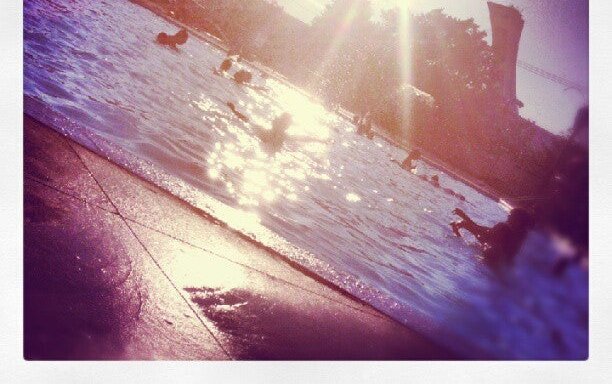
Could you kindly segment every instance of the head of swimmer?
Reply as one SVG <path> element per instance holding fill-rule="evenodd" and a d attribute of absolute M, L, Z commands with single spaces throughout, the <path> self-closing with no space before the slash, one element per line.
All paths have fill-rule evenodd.
<path fill-rule="evenodd" d="M 289 128 L 293 121 L 291 114 L 287 112 L 283 112 L 283 113 L 274 119 L 272 123 L 272 130 L 276 133 L 285 133 L 288 128 Z"/>
<path fill-rule="evenodd" d="M 439 186 L 439 179 L 438 175 L 433 175 L 430 179 L 431 183 L 437 187 Z"/>
<path fill-rule="evenodd" d="M 164 32 L 162 32 L 157 35 L 157 42 L 163 44 L 167 43 L 168 39 L 169 36 Z"/>

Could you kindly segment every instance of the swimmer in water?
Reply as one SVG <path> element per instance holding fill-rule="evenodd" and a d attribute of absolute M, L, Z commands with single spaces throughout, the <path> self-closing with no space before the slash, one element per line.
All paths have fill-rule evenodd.
<path fill-rule="evenodd" d="M 290 136 L 286 133 L 293 121 L 291 114 L 284 112 L 273 120 L 271 129 L 267 129 L 255 124 L 250 124 L 253 129 L 255 134 L 264 145 L 265 148 L 268 152 L 273 153 L 278 152 L 283 146 L 285 142 L 289 140 L 293 141 L 310 142 L 322 142 L 324 141 L 314 138 L 296 136 Z M 246 123 L 249 123 L 249 118 L 237 110 L 235 106 L 231 101 L 226 103 L 230 109 L 238 118 Z"/>
<path fill-rule="evenodd" d="M 430 179 L 429 181 L 434 187 L 439 188 L 440 186 L 439 182 L 439 178 L 438 175 L 433 175 Z"/>
<path fill-rule="evenodd" d="M 406 158 L 401 164 L 401 168 L 406 169 L 404 170 L 412 171 L 416 169 L 416 167 L 413 162 L 420 159 L 421 157 L 420 151 L 416 149 L 410 151 L 410 153 Z"/>
<path fill-rule="evenodd" d="M 252 75 L 249 71 L 243 70 L 239 70 L 234 74 L 233 78 L 236 83 L 241 84 L 245 84 L 249 83 L 252 79 Z"/>
<path fill-rule="evenodd" d="M 234 103 L 230 102 L 227 102 L 226 104 L 235 115 L 240 119 L 245 122 L 249 122 L 249 118 L 243 114 L 238 111 L 237 110 Z"/>
<path fill-rule="evenodd" d="M 188 34 L 187 30 L 183 28 L 178 32 L 174 35 L 169 35 L 164 32 L 158 33 L 156 40 L 159 44 L 168 46 L 174 49 L 177 49 L 177 45 L 185 44 L 188 38 Z"/>
<path fill-rule="evenodd" d="M 419 175 L 420 178 L 426 181 L 429 181 L 430 184 L 436 188 L 440 188 L 447 194 L 457 198 L 462 201 L 466 200 L 464 196 L 448 188 L 442 188 L 439 182 L 439 177 L 438 175 L 434 175 L 428 180 L 426 176 L 422 175 Z"/>
<path fill-rule="evenodd" d="M 292 123 L 293 121 L 291 114 L 284 112 L 272 121 L 272 128 L 268 130 L 257 127 L 256 133 L 259 138 L 266 146 L 270 152 L 278 152 L 282 147 L 288 136 L 286 132 Z"/>
<path fill-rule="evenodd" d="M 453 232 L 456 236 L 461 237 L 459 230 L 464 229 L 473 234 L 476 238 L 483 246 L 483 253 L 487 261 L 494 263 L 511 262 L 520 249 L 529 231 L 533 226 L 532 216 L 524 209 L 520 208 L 516 208 L 511 211 L 506 222 L 499 223 L 492 227 L 481 226 L 475 223 L 463 210 L 456 208 L 453 212 L 461 218 L 461 220 L 450 223 Z"/>
<path fill-rule="evenodd" d="M 231 57 L 226 57 L 224 61 L 221 64 L 219 68 L 219 72 L 224 73 L 222 72 L 227 72 L 232 66 L 232 62 L 233 64 Z"/>

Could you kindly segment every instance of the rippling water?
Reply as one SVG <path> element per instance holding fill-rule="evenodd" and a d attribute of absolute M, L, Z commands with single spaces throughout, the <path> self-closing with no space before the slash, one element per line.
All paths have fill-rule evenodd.
<path fill-rule="evenodd" d="M 421 162 L 417 172 L 427 175 L 439 174 L 441 184 L 466 196 L 464 203 L 393 165 L 391 159 L 401 160 L 406 153 L 377 138 L 371 141 L 355 135 L 353 126 L 285 83 L 256 74 L 255 82 L 269 91 L 240 86 L 226 78 L 212 75 L 211 67 L 218 66 L 225 55 L 207 43 L 192 37 L 178 52 L 153 43 L 159 31 L 177 31 L 176 27 L 137 5 L 116 0 L 97 1 L 26 1 L 24 13 L 24 59 L 26 110 L 62 130 L 71 125 L 73 138 L 99 137 L 115 160 L 141 173 L 145 163 L 149 179 L 190 202 L 214 201 L 206 206 L 226 207 L 215 210 L 222 220 L 238 222 L 244 231 L 266 228 L 274 235 L 257 239 L 271 243 L 286 241 L 302 250 L 284 253 L 388 314 L 458 352 L 497 358 L 583 358 L 587 357 L 588 288 L 586 272 L 575 268 L 558 280 L 549 274 L 554 253 L 546 237 L 538 233 L 531 234 L 513 269 L 496 272 L 480 261 L 474 239 L 456 239 L 449 229 L 453 208 L 460 207 L 485 225 L 505 219 L 506 213 L 493 201 Z M 236 118 L 224 104 L 231 100 L 258 125 L 267 126 L 282 111 L 289 111 L 295 119 L 289 134 L 303 138 L 289 141 L 277 154 L 269 155 L 253 135 L 252 127 Z"/>

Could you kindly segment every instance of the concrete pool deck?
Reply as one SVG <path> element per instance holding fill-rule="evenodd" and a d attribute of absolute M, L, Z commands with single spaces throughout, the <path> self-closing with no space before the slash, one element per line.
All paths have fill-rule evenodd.
<path fill-rule="evenodd" d="M 286 360 L 321 359 L 361 360 L 382 359 L 457 359 L 455 355 L 361 302 L 294 268 L 282 258 L 246 240 L 175 197 L 88 150 L 24 114 L 24 357 L 29 360 L 100 359 L 163 359 L 180 360 L 269 359 Z"/>

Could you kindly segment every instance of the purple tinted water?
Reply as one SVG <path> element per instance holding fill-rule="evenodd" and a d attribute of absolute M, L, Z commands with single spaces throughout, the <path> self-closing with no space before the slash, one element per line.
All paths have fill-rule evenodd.
<path fill-rule="evenodd" d="M 272 234 L 257 240 L 280 244 L 289 243 L 304 251 L 288 250 L 285 254 L 397 319 L 460 353 L 510 359 L 582 359 L 588 355 L 588 273 L 576 267 L 557 280 L 549 273 L 555 253 L 547 236 L 532 232 L 513 269 L 494 271 L 479 260 L 475 239 L 459 240 L 449 230 L 452 209 L 459 206 L 483 224 L 493 224 L 507 216 L 500 205 L 430 166 L 419 162 L 418 173 L 439 174 L 441 184 L 465 195 L 464 203 L 393 165 L 391 159 L 401 160 L 406 153 L 379 139 L 370 141 L 354 134 L 352 125 L 286 84 L 271 78 L 262 79 L 255 68 L 255 82 L 270 89 L 266 92 L 239 86 L 227 78 L 213 75 L 211 68 L 219 65 L 225 54 L 205 42 L 192 37 L 178 52 L 153 43 L 158 31 L 177 31 L 176 27 L 137 5 L 116 0 L 97 1 L 26 1 L 24 13 L 24 87 L 26 111 L 68 132 L 77 140 L 100 137 L 98 149 L 113 158 L 193 204 L 213 207 L 216 215 L 247 232 Z M 253 134 L 253 127 L 236 118 L 224 104 L 231 100 L 256 123 L 266 126 L 282 111 L 291 112 L 295 121 L 288 133 L 304 138 L 291 140 L 275 155 L 268 154 Z"/>

